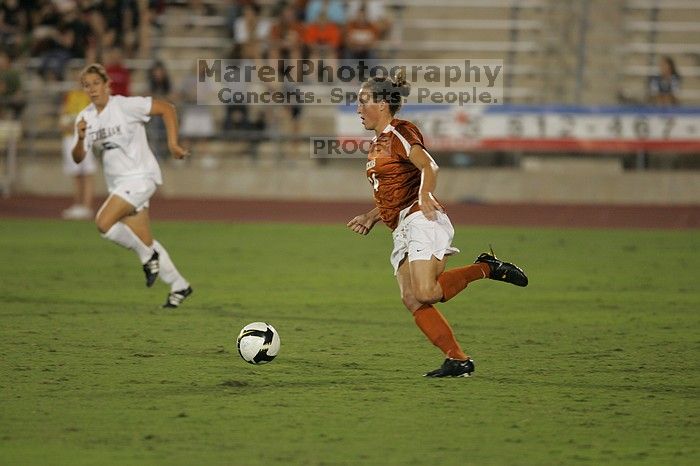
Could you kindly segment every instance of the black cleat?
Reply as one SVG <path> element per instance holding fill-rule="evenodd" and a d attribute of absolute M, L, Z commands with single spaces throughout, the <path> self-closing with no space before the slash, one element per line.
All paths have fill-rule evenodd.
<path fill-rule="evenodd" d="M 151 257 L 143 266 L 143 270 L 145 274 L 146 280 L 146 286 L 150 288 L 154 284 L 158 277 L 159 271 L 159 256 L 158 252 L 154 251 Z"/>
<path fill-rule="evenodd" d="M 463 361 L 447 358 L 443 363 L 440 368 L 437 369 L 424 374 L 424 377 L 436 378 L 449 377 L 470 377 L 471 373 L 474 372 L 475 368 L 473 361 L 470 359 Z"/>
<path fill-rule="evenodd" d="M 189 296 L 194 292 L 191 286 L 186 287 L 188 288 L 169 293 L 165 303 L 162 307 L 165 308 L 176 308 Z"/>
<path fill-rule="evenodd" d="M 528 284 L 528 279 L 521 268 L 511 263 L 505 262 L 497 259 L 491 249 L 491 254 L 485 252 L 480 254 L 475 261 L 475 263 L 485 263 L 489 265 L 490 271 L 490 279 L 507 282 L 522 287 L 526 287 Z"/>

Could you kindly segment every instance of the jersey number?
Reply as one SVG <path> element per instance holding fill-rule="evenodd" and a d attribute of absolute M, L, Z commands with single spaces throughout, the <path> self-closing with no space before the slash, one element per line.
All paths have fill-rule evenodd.
<path fill-rule="evenodd" d="M 370 177 L 368 177 L 368 180 L 371 185 L 372 185 L 373 189 L 375 192 L 378 191 L 379 185 L 379 181 L 376 177 L 376 173 L 372 173 Z"/>

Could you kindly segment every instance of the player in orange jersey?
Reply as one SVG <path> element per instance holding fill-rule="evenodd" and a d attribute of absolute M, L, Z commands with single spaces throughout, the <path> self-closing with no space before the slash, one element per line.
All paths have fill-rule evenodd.
<path fill-rule="evenodd" d="M 346 225 L 355 232 L 365 236 L 380 219 L 393 231 L 394 248 L 390 260 L 394 268 L 404 306 L 413 314 L 416 324 L 432 343 L 444 352 L 446 358 L 440 368 L 427 373 L 426 377 L 466 377 L 474 371 L 474 362 L 461 349 L 448 322 L 433 305 L 438 302 L 446 302 L 464 289 L 470 282 L 484 278 L 508 282 L 522 287 L 527 286 L 528 280 L 523 271 L 513 264 L 498 260 L 493 254 L 481 253 L 473 264 L 445 271 L 446 257 L 460 251 L 451 245 L 454 233 L 453 227 L 442 206 L 433 194 L 436 188 L 438 166 L 426 150 L 421 133 L 413 123 L 394 117 L 411 88 L 400 71 L 393 80 L 382 77 L 370 78 L 360 89 L 358 110 L 363 126 L 376 134 L 369 151 L 367 166 L 367 177 L 373 189 L 376 208 L 355 217 Z"/>

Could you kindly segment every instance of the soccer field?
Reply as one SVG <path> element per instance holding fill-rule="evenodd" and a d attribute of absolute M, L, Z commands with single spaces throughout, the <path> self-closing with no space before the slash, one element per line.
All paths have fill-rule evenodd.
<path fill-rule="evenodd" d="M 700 464 L 700 288 L 698 281 L 700 238 L 698 232 L 469 228 L 457 228 L 455 244 L 463 253 L 450 260 L 451 266 L 470 262 L 492 242 L 497 254 L 524 267 L 531 285 L 524 289 L 487 279 L 474 283 L 456 299 L 440 306 L 466 351 L 476 360 L 476 374 L 470 379 L 424 379 L 420 374 L 439 365 L 443 357 L 422 335 L 401 303 L 389 263 L 390 233 L 380 226 L 367 238 L 352 234 L 342 226 L 155 222 L 155 233 L 195 288 L 195 294 L 177 311 L 160 309 L 168 290 L 162 283 L 146 290 L 136 255 L 101 239 L 92 224 L 54 221 L 2 220 L 0 263 L 0 465 L 156 464 L 209 465 L 331 465 Z M 234 340 L 243 325 L 260 320 L 272 323 L 283 341 L 279 357 L 268 365 L 252 366 L 239 359 Z"/>

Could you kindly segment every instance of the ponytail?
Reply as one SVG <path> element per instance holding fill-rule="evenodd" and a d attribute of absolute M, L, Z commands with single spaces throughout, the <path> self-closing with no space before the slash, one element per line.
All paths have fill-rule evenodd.
<path fill-rule="evenodd" d="M 403 102 L 403 98 L 407 97 L 410 93 L 410 85 L 406 80 L 406 73 L 404 68 L 399 68 L 396 72 L 393 79 L 385 77 L 374 77 L 369 79 L 363 86 L 371 92 L 373 102 L 379 102 L 384 101 L 388 103 L 390 112 L 393 117 L 400 109 Z"/>

